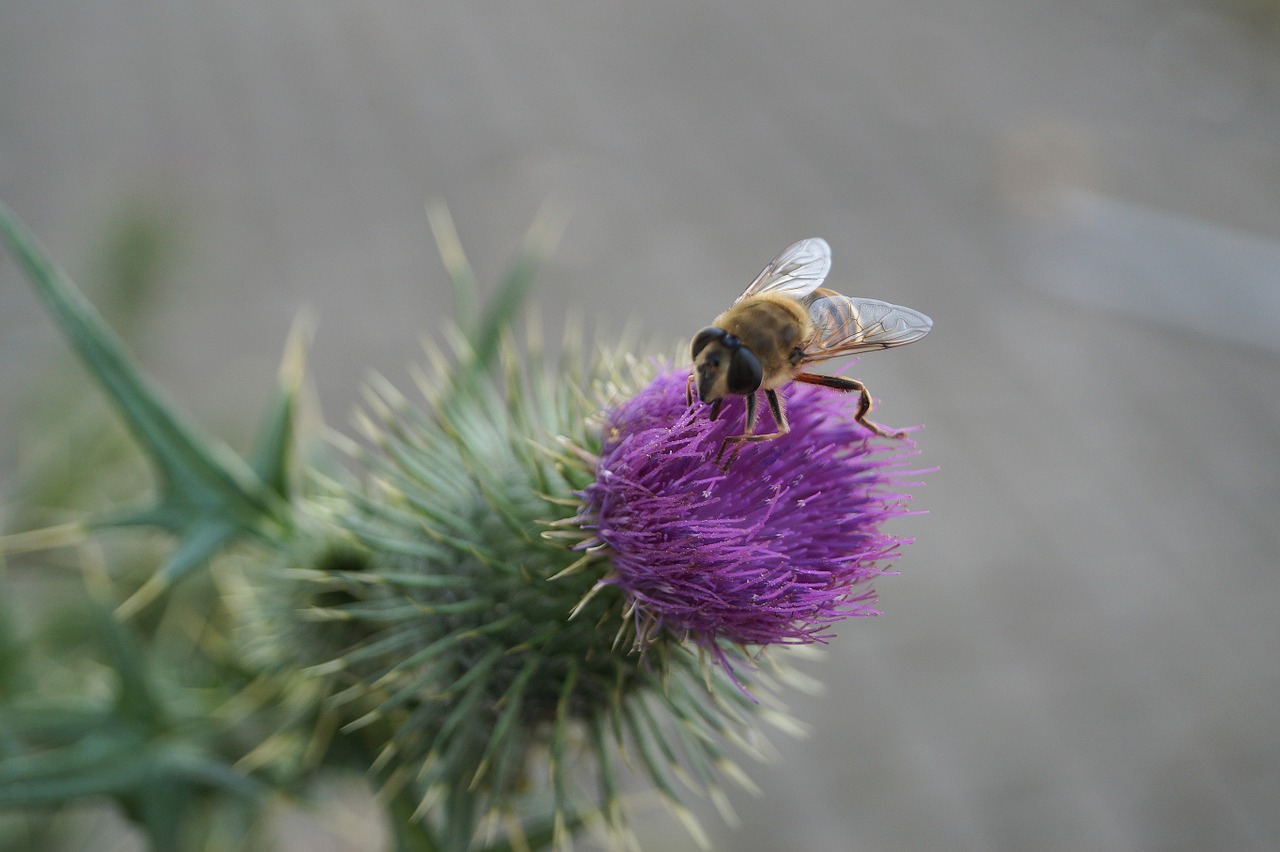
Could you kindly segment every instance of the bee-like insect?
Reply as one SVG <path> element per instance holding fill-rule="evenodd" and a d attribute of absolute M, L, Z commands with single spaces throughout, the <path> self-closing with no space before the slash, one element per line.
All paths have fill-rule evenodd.
<path fill-rule="evenodd" d="M 822 238 L 811 238 L 794 243 L 771 261 L 725 313 L 693 337 L 691 346 L 694 369 L 690 376 L 688 396 L 691 405 L 695 385 L 699 400 L 712 405 L 711 418 L 716 419 L 726 394 L 746 396 L 745 432 L 724 441 L 717 456 L 717 463 L 730 443 L 736 446 L 725 467 L 729 466 L 744 442 L 771 440 L 789 432 L 789 426 L 776 389 L 794 380 L 861 395 L 856 420 L 878 435 L 901 438 L 906 433 L 891 431 L 867 419 L 872 402 L 866 386 L 855 379 L 805 372 L 803 366 L 849 354 L 904 345 L 924 337 L 932 328 L 932 320 L 918 311 L 872 299 L 849 297 L 822 287 L 831 265 L 830 247 Z M 776 425 L 774 433 L 753 434 L 757 416 L 757 392 L 763 390 Z"/>

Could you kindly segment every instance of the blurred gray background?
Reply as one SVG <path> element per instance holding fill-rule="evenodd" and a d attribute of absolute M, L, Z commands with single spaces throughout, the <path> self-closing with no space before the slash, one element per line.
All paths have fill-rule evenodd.
<path fill-rule="evenodd" d="M 663 348 L 706 324 L 789 241 L 818 234 L 834 246 L 833 287 L 913 306 L 935 318 L 935 332 L 919 345 L 868 357 L 853 370 L 882 399 L 878 418 L 890 425 L 921 424 L 922 465 L 938 465 L 898 532 L 918 538 L 880 586 L 884 616 L 843 624 L 829 654 L 809 670 L 827 684 L 825 695 L 791 701 L 810 738 L 773 737 L 780 759 L 753 770 L 765 797 L 733 796 L 743 824 L 731 830 L 700 805 L 719 850 L 1239 850 L 1280 848 L 1280 54 L 1276 4 L 1262 0 L 793 0 L 789 2 L 333 2 L 5 0 L 0 6 L 0 194 L 92 293 L 105 228 L 137 212 L 172 229 L 181 246 L 129 340 L 154 375 L 206 425 L 244 446 L 293 317 L 305 305 L 320 319 L 310 361 L 329 422 L 343 426 L 368 367 L 403 383 L 421 334 L 438 332 L 452 302 L 423 210 L 432 197 L 447 202 L 483 282 L 493 282 L 548 197 L 570 212 L 561 247 L 539 277 L 535 299 L 550 318 L 575 305 L 604 333 L 631 321 Z M 0 400 L 11 399 L 66 350 L 10 261 L 0 264 Z M 0 401 L 0 476 L 20 462 L 25 412 Z M 681 829 L 659 812 L 639 825 L 646 849 L 691 848 Z"/>

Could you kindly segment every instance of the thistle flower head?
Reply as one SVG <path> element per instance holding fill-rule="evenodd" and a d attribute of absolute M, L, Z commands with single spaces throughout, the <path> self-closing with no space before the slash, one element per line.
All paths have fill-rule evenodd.
<path fill-rule="evenodd" d="M 557 829 L 595 813 L 620 832 L 624 821 L 612 761 L 620 748 L 681 815 L 690 821 L 670 779 L 677 776 L 721 802 L 720 777 L 743 778 L 725 749 L 759 713 L 769 714 L 773 661 L 752 661 L 751 697 L 721 672 L 706 669 L 704 655 L 673 632 L 649 643 L 644 655 L 632 653 L 624 590 L 601 582 L 610 565 L 605 548 L 581 552 L 580 496 L 593 486 L 601 443 L 598 399 L 582 389 L 626 382 L 630 372 L 603 355 L 585 375 L 507 346 L 503 374 L 469 375 L 445 366 L 425 387 L 430 403 L 425 409 L 411 403 L 384 381 L 372 384 L 362 425 L 368 443 L 355 452 L 367 474 L 363 483 L 329 483 L 299 507 L 296 534 L 280 544 L 284 565 L 256 584 L 245 626 L 271 668 L 285 675 L 302 670 L 323 683 L 325 711 L 342 733 L 371 745 L 380 775 L 391 792 L 404 791 L 449 845 L 462 846 L 491 822 L 533 833 L 538 825 L 521 817 L 538 800 L 553 802 Z M 600 794 L 584 794 L 569 769 L 586 755 Z M 743 650 L 717 649 L 716 656 L 747 664 Z"/>
<path fill-rule="evenodd" d="M 607 580 L 632 600 L 641 645 L 665 628 L 714 650 L 721 641 L 742 645 L 816 642 L 829 637 L 831 623 L 851 615 L 874 615 L 875 593 L 870 584 L 905 542 L 881 530 L 886 519 L 906 513 L 907 496 L 900 492 L 904 458 L 916 454 L 911 442 L 883 442 L 854 420 L 848 398 L 824 389 L 794 383 L 781 391 L 791 430 L 777 439 L 746 444 L 726 472 L 712 463 L 725 438 L 740 434 L 745 410 L 741 398 L 732 398 L 713 422 L 702 405 L 687 406 L 687 370 L 668 370 L 607 416 L 596 479 L 585 489 L 582 521 L 609 550 L 612 572 Z M 767 414 L 757 430 L 762 433 L 773 429 Z"/>
<path fill-rule="evenodd" d="M 778 439 L 745 445 L 727 472 L 714 463 L 723 442 L 742 428 L 743 402 L 731 399 L 714 422 L 686 400 L 687 370 L 659 372 L 601 355 L 586 370 L 575 352 L 555 364 L 509 342 L 508 323 L 534 264 L 519 262 L 497 298 L 425 386 L 427 405 L 412 404 L 383 380 L 371 384 L 354 475 L 332 479 L 312 469 L 303 487 L 293 475 L 293 418 L 301 372 L 300 346 L 291 348 L 277 398 L 253 456 L 242 458 L 189 424 L 148 381 L 82 295 L 1 205 L 0 232 L 158 470 L 160 487 L 153 507 L 113 517 L 115 525 L 159 525 L 180 537 L 164 566 L 118 609 L 126 617 L 162 599 L 173 582 L 205 568 L 233 542 L 252 545 L 214 563 L 226 617 L 240 619 L 236 677 L 249 680 L 237 705 L 257 719 L 248 728 L 282 728 L 241 755 L 241 738 L 228 739 L 235 766 L 180 767 L 203 785 L 254 772 L 288 784 L 304 772 L 356 762 L 378 775 L 405 848 L 476 848 L 505 833 L 508 849 L 543 846 L 594 820 L 625 837 L 616 761 L 620 753 L 699 834 L 671 780 L 675 778 L 727 809 L 719 779 L 749 783 L 725 753 L 762 717 L 786 726 L 773 698 L 788 673 L 762 647 L 823 641 L 839 618 L 873 613 L 871 582 L 903 542 L 882 531 L 883 521 L 906 512 L 903 463 L 914 445 L 880 441 L 854 421 L 847 397 L 803 385 L 782 390 L 792 430 Z M 21 755 L 4 770 L 37 800 L 46 788 L 44 762 Z M 112 767 L 107 780 L 72 778 L 61 790 L 137 790 L 131 776 Z"/>

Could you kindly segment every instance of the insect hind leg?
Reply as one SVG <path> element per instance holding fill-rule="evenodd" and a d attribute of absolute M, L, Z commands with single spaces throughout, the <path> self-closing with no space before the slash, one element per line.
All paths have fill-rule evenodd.
<path fill-rule="evenodd" d="M 796 381 L 825 387 L 842 392 L 858 392 L 860 397 L 858 410 L 855 415 L 855 421 L 879 436 L 899 439 L 906 437 L 906 430 L 891 430 L 866 418 L 872 407 L 872 401 L 868 390 L 863 382 L 845 377 L 801 372 L 794 377 Z"/>

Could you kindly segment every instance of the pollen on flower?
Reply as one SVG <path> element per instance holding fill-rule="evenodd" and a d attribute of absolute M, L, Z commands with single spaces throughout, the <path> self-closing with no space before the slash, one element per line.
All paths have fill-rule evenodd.
<path fill-rule="evenodd" d="M 880 439 L 855 421 L 850 398 L 826 389 L 794 384 L 783 390 L 792 431 L 777 439 L 745 445 L 727 472 L 713 462 L 724 439 L 741 432 L 745 408 L 740 398 L 729 400 L 713 422 L 702 405 L 687 406 L 686 370 L 669 370 L 608 414 L 596 480 L 585 489 L 580 523 L 610 550 L 611 574 L 603 581 L 621 587 L 632 606 L 638 644 L 643 646 L 663 629 L 687 636 L 714 651 L 719 641 L 749 645 L 813 643 L 829 639 L 831 624 L 849 616 L 876 615 L 873 579 L 883 574 L 905 540 L 882 531 L 885 520 L 908 513 L 904 479 L 912 474 L 903 463 L 917 453 L 911 441 Z M 766 413 L 759 432 L 773 429 Z"/>

